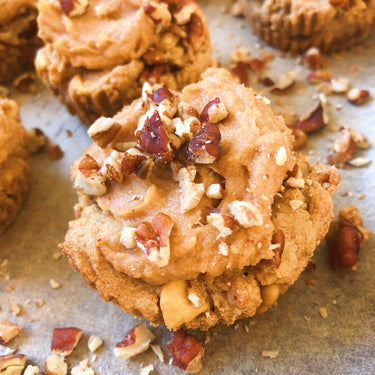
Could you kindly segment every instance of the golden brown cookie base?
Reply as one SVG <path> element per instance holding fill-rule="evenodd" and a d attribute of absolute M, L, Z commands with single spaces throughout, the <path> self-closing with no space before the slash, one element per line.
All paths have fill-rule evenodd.
<path fill-rule="evenodd" d="M 331 167 L 318 166 L 311 169 L 305 180 L 305 189 L 286 188 L 281 197 L 277 197 L 273 205 L 272 221 L 276 228 L 281 229 L 285 236 L 285 244 L 280 265 L 276 268 L 271 261 L 263 261 L 256 266 L 250 266 L 240 270 L 226 271 L 223 275 L 216 277 L 201 275 L 195 279 L 188 281 L 186 293 L 192 293 L 198 296 L 202 304 L 208 303 L 209 308 L 185 325 L 185 327 L 204 330 L 221 323 L 229 325 L 239 319 L 245 318 L 266 310 L 275 303 L 279 295 L 285 292 L 295 281 L 306 266 L 315 249 L 328 230 L 333 211 L 331 192 L 335 189 L 339 179 L 338 173 Z M 74 268 L 81 272 L 86 282 L 98 290 L 105 301 L 111 300 L 127 312 L 137 316 L 143 316 L 154 324 L 163 323 L 159 300 L 161 287 L 153 286 L 115 270 L 100 252 L 100 247 L 96 241 L 100 236 L 101 230 L 105 230 L 104 222 L 111 226 L 111 215 L 100 210 L 97 205 L 83 196 L 76 208 L 78 218 L 70 223 L 70 227 L 62 247 Z M 296 209 L 292 202 L 300 202 L 301 206 Z M 300 159 L 298 163 L 306 163 Z"/>
<path fill-rule="evenodd" d="M 312 46 L 318 47 L 324 53 L 342 50 L 355 45 L 366 38 L 373 29 L 375 14 L 375 1 L 361 1 L 351 4 L 349 8 L 343 8 L 340 4 L 333 6 L 326 0 L 304 4 L 296 0 L 277 1 L 273 0 L 241 0 L 246 17 L 252 26 L 255 33 L 262 37 L 266 42 L 282 50 L 299 53 L 305 51 Z"/>

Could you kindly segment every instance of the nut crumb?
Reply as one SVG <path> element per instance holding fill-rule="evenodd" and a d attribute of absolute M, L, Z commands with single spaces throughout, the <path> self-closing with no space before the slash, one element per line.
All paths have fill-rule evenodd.
<path fill-rule="evenodd" d="M 320 314 L 323 319 L 326 319 L 328 316 L 328 312 L 326 307 L 319 307 L 319 309 L 318 309 Z"/>
<path fill-rule="evenodd" d="M 54 279 L 50 279 L 50 285 L 53 289 L 57 289 L 61 288 L 61 284 L 57 281 Z"/>
<path fill-rule="evenodd" d="M 17 304 L 11 301 L 9 302 L 9 306 L 11 310 L 13 315 L 15 316 L 19 316 L 21 312 L 21 307 Z"/>
<path fill-rule="evenodd" d="M 268 357 L 272 359 L 276 358 L 279 354 L 279 350 L 263 350 L 262 349 L 261 354 L 263 357 Z"/>

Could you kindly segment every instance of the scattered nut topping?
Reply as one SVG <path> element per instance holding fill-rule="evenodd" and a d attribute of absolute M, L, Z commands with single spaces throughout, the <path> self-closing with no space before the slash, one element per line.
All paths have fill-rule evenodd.
<path fill-rule="evenodd" d="M 190 2 L 192 3 L 188 3 L 184 6 L 178 11 L 173 14 L 173 17 L 178 25 L 182 25 L 186 24 L 190 21 L 192 16 L 197 10 L 197 4 L 194 2 Z"/>
<path fill-rule="evenodd" d="M 153 351 L 157 356 L 160 362 L 164 362 L 164 354 L 162 350 L 159 345 L 155 344 L 150 344 L 150 346 Z"/>
<path fill-rule="evenodd" d="M 296 82 L 296 80 L 299 74 L 299 71 L 295 70 L 294 70 L 280 76 L 277 81 L 273 88 L 271 90 L 272 93 L 284 92 L 294 86 Z"/>
<path fill-rule="evenodd" d="M 79 161 L 78 170 L 74 185 L 75 188 L 88 195 L 100 196 L 106 193 L 107 189 L 106 184 L 105 186 L 106 177 L 99 172 L 100 168 L 98 164 L 95 159 L 90 156 L 89 154 L 85 154 L 83 158 Z"/>
<path fill-rule="evenodd" d="M 45 301 L 42 299 L 36 299 L 35 302 L 36 306 L 39 308 L 43 307 L 45 305 Z"/>
<path fill-rule="evenodd" d="M 159 213 L 152 219 L 152 223 L 144 222 L 139 225 L 135 232 L 136 238 L 136 243 L 140 249 L 142 249 L 148 259 L 159 267 L 163 267 L 168 265 L 170 257 L 170 245 L 169 238 L 174 224 L 171 218 L 167 214 Z"/>
<path fill-rule="evenodd" d="M 48 145 L 47 148 L 47 153 L 48 157 L 52 160 L 57 160 L 61 159 L 64 155 L 63 151 L 61 149 L 58 145 Z"/>
<path fill-rule="evenodd" d="M 189 104 L 185 102 L 181 101 L 178 105 L 178 113 L 182 120 L 184 121 L 192 117 L 196 118 L 198 121 L 200 116 L 197 111 Z"/>
<path fill-rule="evenodd" d="M 68 371 L 68 366 L 65 362 L 63 356 L 58 354 L 52 354 L 47 357 L 47 358 L 45 362 L 45 370 L 47 374 L 48 375 L 66 375 Z"/>
<path fill-rule="evenodd" d="M 276 154 L 276 164 L 279 166 L 283 166 L 287 161 L 287 156 L 285 146 L 281 146 L 278 150 Z"/>
<path fill-rule="evenodd" d="M 95 352 L 103 343 L 103 341 L 101 338 L 96 335 L 91 335 L 89 338 L 88 343 L 88 347 L 91 352 Z"/>
<path fill-rule="evenodd" d="M 114 349 L 115 356 L 119 356 L 125 359 L 128 359 L 137 355 L 145 351 L 149 348 L 150 343 L 154 341 L 155 337 L 153 333 L 148 329 L 145 323 L 141 323 L 130 330 L 125 336 L 123 340 L 117 343 Z"/>
<path fill-rule="evenodd" d="M 209 213 L 211 214 L 207 216 L 207 222 L 215 227 L 219 232 L 219 237 L 225 238 L 231 235 L 232 233 L 234 221 L 233 222 L 233 217 L 229 215 L 216 213 Z"/>
<path fill-rule="evenodd" d="M 121 125 L 117 123 L 111 118 L 104 117 L 100 117 L 91 125 L 87 132 L 90 138 L 100 146 L 98 147 L 104 148 L 114 139 L 116 135 L 121 129 Z"/>
<path fill-rule="evenodd" d="M 72 368 L 71 373 L 71 375 L 95 375 L 95 374 L 94 370 L 90 367 L 88 363 L 88 359 L 87 358 L 81 361 L 80 361 L 78 365 Z"/>
<path fill-rule="evenodd" d="M 8 355 L 1 355 L 0 358 L 0 374 L 5 375 L 20 375 L 22 372 L 25 366 L 27 358 L 27 356 L 22 354 L 18 355 L 14 354 L 10 354 Z"/>
<path fill-rule="evenodd" d="M 176 178 L 179 184 L 181 191 L 180 201 L 181 209 L 186 212 L 196 207 L 199 203 L 203 196 L 205 192 L 204 184 L 200 183 L 201 184 L 194 183 L 194 179 L 196 175 L 196 170 L 195 166 L 188 166 L 185 168 L 181 168 L 177 173 Z"/>
<path fill-rule="evenodd" d="M 315 47 L 310 47 L 304 54 L 302 58 L 309 68 L 313 70 L 316 70 L 322 67 L 323 64 L 322 57 L 321 53 L 319 49 Z"/>
<path fill-rule="evenodd" d="M 321 99 L 314 107 L 302 116 L 292 125 L 296 128 L 300 129 L 306 133 L 310 133 L 315 132 L 320 130 L 327 125 L 327 119 L 324 112 L 324 106 Z"/>
<path fill-rule="evenodd" d="M 330 252 L 330 264 L 332 269 L 337 270 L 348 268 L 352 268 L 356 266 L 358 262 L 360 249 L 368 238 L 371 232 L 365 229 L 364 228 L 362 219 L 356 207 L 354 206 L 350 206 L 340 210 L 337 221 L 332 222 L 327 238 L 327 242 Z"/>
<path fill-rule="evenodd" d="M 314 72 L 312 72 L 310 73 L 307 78 L 309 83 L 314 84 L 318 83 L 322 81 L 331 81 L 332 77 L 332 75 L 330 71 L 324 70 L 318 70 Z"/>
<path fill-rule="evenodd" d="M 17 304 L 11 301 L 9 302 L 9 306 L 11 310 L 13 315 L 16 316 L 20 315 L 21 311 L 21 307 Z"/>
<path fill-rule="evenodd" d="M 262 349 L 261 354 L 263 357 L 268 357 L 272 359 L 276 358 L 279 354 L 279 350 L 263 350 Z"/>
<path fill-rule="evenodd" d="M 201 370 L 205 348 L 203 343 L 196 337 L 192 335 L 188 334 L 181 330 L 178 330 L 174 335 L 171 342 L 167 346 L 168 350 L 169 350 L 173 357 L 173 364 L 184 370 L 189 373 L 197 373 Z"/>
<path fill-rule="evenodd" d="M 99 174 L 100 174 L 110 181 L 114 181 L 118 183 L 121 183 L 123 179 L 122 169 L 122 165 L 123 155 L 117 151 L 113 150 L 108 158 L 105 159 L 99 172 Z"/>
<path fill-rule="evenodd" d="M 234 63 L 232 68 L 231 69 L 232 74 L 237 77 L 240 84 L 247 85 L 248 83 L 248 64 L 244 62 L 240 61 Z"/>
<path fill-rule="evenodd" d="M 160 116 L 158 111 L 156 109 L 151 116 L 147 114 L 141 117 L 138 128 L 136 131 L 136 136 L 139 144 L 142 149 L 147 152 L 163 159 L 164 161 L 169 162 L 173 160 L 174 156 L 173 151 L 171 147 L 170 141 L 165 130 L 164 131 L 163 123 Z"/>
<path fill-rule="evenodd" d="M 240 201 L 236 200 L 228 204 L 229 211 L 234 218 L 242 227 L 247 228 L 254 226 L 259 226 L 263 225 L 263 220 L 262 215 L 255 205 L 250 202 L 246 201 Z"/>
<path fill-rule="evenodd" d="M 219 127 L 216 124 L 206 123 L 199 129 L 196 135 L 190 142 L 186 147 L 186 160 L 191 163 L 202 164 L 208 164 L 212 163 L 219 158 L 220 154 L 220 145 L 221 135 Z"/>
<path fill-rule="evenodd" d="M 151 18 L 153 22 L 157 25 L 157 33 L 159 33 L 164 29 L 169 27 L 171 23 L 172 19 L 172 16 L 168 9 L 168 8 L 167 4 L 163 3 L 150 2 L 144 6 L 144 10 L 146 15 Z"/>
<path fill-rule="evenodd" d="M 336 79 L 332 79 L 331 82 L 331 87 L 334 93 L 343 94 L 347 92 L 348 91 L 350 86 L 349 81 L 345 78 L 338 78 Z"/>
<path fill-rule="evenodd" d="M 149 97 L 149 101 L 151 105 L 156 105 L 158 110 L 159 114 L 172 118 L 176 114 L 178 107 L 178 103 L 177 96 L 171 93 L 167 88 L 163 86 L 152 93 Z"/>
<path fill-rule="evenodd" d="M 135 249 L 137 245 L 136 240 L 136 232 L 137 228 L 129 227 L 125 226 L 122 231 L 121 234 L 120 239 L 120 243 L 124 245 L 127 249 Z"/>
<path fill-rule="evenodd" d="M 2 345 L 6 344 L 20 333 L 21 329 L 18 325 L 12 323 L 6 320 L 2 320 L 1 322 L 0 320 L 0 345 Z"/>
<path fill-rule="evenodd" d="M 147 155 L 143 153 L 138 149 L 133 147 L 128 149 L 125 153 L 121 163 L 121 172 L 124 176 L 128 176 L 134 173 L 141 178 L 148 178 L 152 170 L 154 165 L 154 161 Z"/>
<path fill-rule="evenodd" d="M 224 190 L 220 183 L 215 183 L 210 185 L 209 185 L 206 190 L 206 194 L 208 198 L 215 199 L 222 199 L 224 196 Z"/>
<path fill-rule="evenodd" d="M 359 105 L 363 104 L 370 95 L 369 91 L 360 89 L 358 88 L 352 88 L 347 94 L 347 100 L 351 103 L 355 105 Z"/>
<path fill-rule="evenodd" d="M 78 343 L 82 336 L 82 330 L 74 327 L 68 327 L 64 328 L 57 328 L 53 330 L 53 335 L 51 343 L 51 352 L 62 355 L 63 356 L 67 356 L 71 354 Z"/>
<path fill-rule="evenodd" d="M 57 281 L 54 279 L 50 279 L 50 285 L 53 289 L 57 289 L 61 288 L 61 284 Z"/>
<path fill-rule="evenodd" d="M 38 366 L 28 365 L 25 370 L 23 375 L 42 375 Z"/>
<path fill-rule="evenodd" d="M 203 109 L 200 116 L 202 122 L 210 123 L 212 124 L 216 124 L 220 122 L 225 119 L 228 115 L 228 112 L 225 106 L 225 105 L 220 97 L 216 97 L 216 98 L 212 100 L 208 103 L 206 105 Z"/>
<path fill-rule="evenodd" d="M 84 14 L 88 8 L 89 2 L 88 0 L 59 0 L 64 14 L 72 18 L 74 17 L 78 17 Z"/>
<path fill-rule="evenodd" d="M 372 161 L 366 158 L 360 157 L 358 157 L 348 161 L 348 164 L 354 167 L 355 167 L 359 168 L 364 167 L 370 164 L 371 162 Z"/>
<path fill-rule="evenodd" d="M 326 319 L 328 316 L 328 312 L 326 307 L 319 307 L 318 309 L 320 314 L 323 319 Z"/>

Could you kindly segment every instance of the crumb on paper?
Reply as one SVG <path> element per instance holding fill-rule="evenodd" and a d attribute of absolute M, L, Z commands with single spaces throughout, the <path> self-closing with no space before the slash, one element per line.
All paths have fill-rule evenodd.
<path fill-rule="evenodd" d="M 263 350 L 262 349 L 261 354 L 263 357 L 268 357 L 272 359 L 276 358 L 279 354 L 279 350 Z"/>
<path fill-rule="evenodd" d="M 154 366 L 151 364 L 141 369 L 140 374 L 141 375 L 148 375 L 154 370 Z"/>
<path fill-rule="evenodd" d="M 326 319 L 328 316 L 328 312 L 326 307 L 319 307 L 319 309 L 318 309 L 320 314 L 323 319 Z"/>
<path fill-rule="evenodd" d="M 11 310 L 13 315 L 16 316 L 20 315 L 21 311 L 21 307 L 17 304 L 11 301 L 9 302 L 9 306 Z"/>
<path fill-rule="evenodd" d="M 160 362 L 164 362 L 164 354 L 160 346 L 156 344 L 150 344 L 150 346 L 151 348 L 158 358 Z"/>
<path fill-rule="evenodd" d="M 50 285 L 53 289 L 57 289 L 61 288 L 61 284 L 57 281 L 54 279 L 50 279 Z"/>

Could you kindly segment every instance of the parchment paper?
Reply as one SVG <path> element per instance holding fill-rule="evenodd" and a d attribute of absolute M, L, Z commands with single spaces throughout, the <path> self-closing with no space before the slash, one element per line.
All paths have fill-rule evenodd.
<path fill-rule="evenodd" d="M 112 304 L 103 302 L 97 293 L 89 288 L 78 273 L 72 270 L 65 257 L 54 259 L 59 250 L 57 244 L 63 240 L 69 220 L 73 219 L 73 206 L 77 200 L 69 176 L 70 165 L 91 142 L 86 133 L 87 129 L 77 118 L 69 115 L 66 110 L 48 90 L 41 87 L 36 95 L 11 94 L 21 103 L 22 119 L 27 128 L 40 127 L 52 142 L 58 144 L 66 154 L 60 161 L 50 161 L 45 153 L 34 156 L 32 162 L 33 186 L 22 210 L 13 224 L 0 238 L 0 320 L 7 319 L 22 326 L 22 333 L 5 347 L 0 347 L 0 355 L 9 347 L 18 347 L 18 352 L 28 355 L 29 362 L 44 368 L 44 362 L 49 353 L 53 328 L 72 326 L 82 328 L 84 336 L 67 362 L 74 366 L 81 360 L 88 357 L 97 374 L 138 374 L 143 365 L 154 364 L 154 374 L 181 374 L 181 370 L 169 364 L 170 356 L 166 348 L 172 334 L 163 327 L 153 328 L 165 355 L 165 363 L 160 363 L 155 354 L 149 351 L 128 362 L 113 355 L 113 348 L 138 321 Z M 317 249 L 313 259 L 317 269 L 312 272 L 305 271 L 298 282 L 268 312 L 230 327 L 221 326 L 213 328 L 206 334 L 198 332 L 198 336 L 207 341 L 203 374 L 375 374 L 375 290 L 374 273 L 375 263 L 374 240 L 373 235 L 361 251 L 359 268 L 355 271 L 333 272 L 328 265 L 327 250 L 324 241 Z M 229 5 L 229 1 L 205 1 L 202 5 L 207 14 L 217 57 L 222 64 L 228 64 L 230 53 L 236 46 L 244 46 L 250 49 L 253 57 L 259 57 L 262 51 L 272 51 L 277 55 L 276 59 L 267 65 L 267 75 L 276 76 L 294 69 L 301 70 L 300 81 L 290 94 L 278 97 L 270 94 L 268 89 L 258 85 L 254 76 L 251 84 L 263 94 L 271 98 L 273 109 L 282 112 L 294 111 L 300 115 L 313 106 L 316 87 L 306 84 L 307 69 L 295 63 L 294 59 L 265 46 L 252 32 L 245 20 L 223 13 L 223 7 Z M 374 98 L 359 108 L 349 104 L 343 96 L 328 96 L 330 122 L 325 131 L 310 137 L 308 153 L 312 161 L 325 162 L 333 141 L 340 134 L 329 130 L 346 124 L 364 133 L 375 145 L 375 103 Z M 340 170 L 342 181 L 334 198 L 336 211 L 353 203 L 360 209 L 366 228 L 375 231 L 374 207 L 375 195 L 375 152 L 373 147 L 358 154 L 374 161 L 367 167 Z M 369 90 L 375 97 L 375 48 L 364 47 L 330 57 L 328 67 L 334 77 L 347 77 L 353 86 Z M 97 352 L 96 362 L 87 349 L 87 340 L 92 333 L 104 339 L 104 344 Z M 12 316 L 9 301 L 22 306 L 22 313 L 18 316 Z M 279 350 L 279 355 L 273 359 L 261 356 L 261 350 Z M 51 278 L 60 283 L 62 288 L 52 289 L 50 285 Z M 319 313 L 319 307 L 326 307 L 328 315 L 325 320 Z M 318 280 L 315 286 L 305 284 L 310 277 Z M 44 299 L 45 305 L 37 308 L 36 299 Z M 283 102 L 283 106 L 276 105 L 277 97 Z M 340 111 L 335 109 L 340 102 L 344 108 Z M 358 71 L 350 72 L 352 66 L 358 67 Z M 369 40 L 375 42 L 375 35 Z"/>

